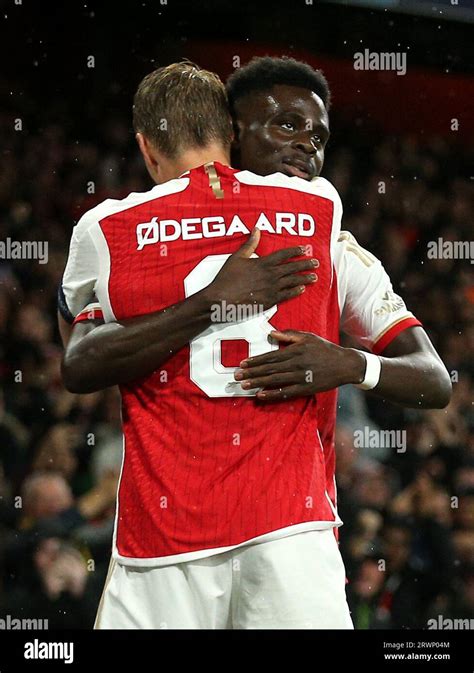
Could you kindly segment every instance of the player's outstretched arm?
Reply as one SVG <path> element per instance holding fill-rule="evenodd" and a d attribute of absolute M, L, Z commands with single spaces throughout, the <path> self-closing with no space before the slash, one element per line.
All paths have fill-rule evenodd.
<path fill-rule="evenodd" d="M 205 292 L 201 291 L 182 302 L 155 313 L 118 322 L 104 323 L 100 321 L 90 320 L 78 323 L 74 326 L 62 360 L 62 376 L 66 389 L 74 393 L 88 393 L 103 389 L 113 385 L 131 382 L 150 374 L 157 369 L 176 352 L 209 325 L 210 307 Z"/>
<path fill-rule="evenodd" d="M 372 392 L 390 401 L 408 407 L 429 408 L 445 408 L 450 402 L 452 391 L 452 383 L 448 372 L 425 331 L 420 325 L 404 330 L 382 351 L 382 364 L 380 382 Z"/>
<path fill-rule="evenodd" d="M 318 261 L 310 259 L 294 260 L 304 254 L 304 247 L 285 248 L 265 257 L 255 258 L 251 257 L 258 245 L 261 232 L 255 228 L 246 243 L 229 258 L 210 285 L 181 302 L 151 314 L 106 324 L 89 321 L 75 325 L 65 351 L 62 363 L 63 380 L 68 391 L 78 393 L 90 393 L 113 385 L 131 382 L 151 374 L 194 338 L 212 324 L 213 307 L 224 301 L 229 305 L 254 304 L 265 310 L 278 303 L 300 296 L 307 285 L 316 281 L 316 275 L 305 272 L 314 270 Z"/>
<path fill-rule="evenodd" d="M 234 377 L 246 388 L 262 388 L 257 397 L 263 400 L 273 401 L 311 395 L 347 384 L 361 384 L 368 374 L 373 392 L 392 402 L 408 407 L 425 408 L 443 408 L 450 402 L 451 382 L 449 375 L 428 336 L 414 316 L 408 311 L 402 298 L 394 293 L 391 281 L 379 260 L 361 246 L 349 232 L 341 232 L 335 250 L 335 264 L 337 275 L 340 307 L 342 307 L 341 328 L 367 349 L 381 356 L 378 363 L 374 355 L 368 371 L 366 357 L 357 349 L 345 348 L 310 333 L 288 330 L 271 334 L 287 348 L 260 355 L 243 362 Z"/>

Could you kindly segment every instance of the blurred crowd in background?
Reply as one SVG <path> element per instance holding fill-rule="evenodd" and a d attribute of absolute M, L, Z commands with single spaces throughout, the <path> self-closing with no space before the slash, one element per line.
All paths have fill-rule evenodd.
<path fill-rule="evenodd" d="M 426 328 L 453 378 L 453 397 L 448 409 L 432 411 L 404 410 L 349 386 L 340 390 L 337 441 L 338 505 L 344 524 L 339 533 L 348 579 L 347 591 L 355 628 L 426 628 L 429 618 L 474 618 L 474 267 L 466 260 L 428 260 L 427 243 L 440 237 L 454 241 L 471 239 L 474 187 L 469 171 L 473 158 L 472 149 L 444 138 L 394 137 L 340 125 L 332 118 L 335 137 L 329 144 L 323 175 L 337 186 L 344 205 L 343 226 L 382 260 L 397 290 Z M 0 118 L 0 139 L 6 148 L 0 170 L 0 240 L 48 241 L 48 264 L 30 260 L 0 260 L 0 616 L 48 619 L 50 628 L 91 628 L 110 559 L 116 489 L 122 458 L 119 393 L 115 388 L 89 395 L 70 395 L 62 386 L 60 372 L 62 349 L 56 326 L 56 294 L 66 259 L 72 227 L 84 211 L 108 197 L 117 198 L 151 187 L 134 142 L 129 120 L 109 116 L 94 140 L 71 137 L 64 128 L 52 124 L 39 132 L 11 131 L 11 118 Z M 355 447 L 355 433 L 363 428 L 406 431 L 406 452 L 380 446 Z"/>

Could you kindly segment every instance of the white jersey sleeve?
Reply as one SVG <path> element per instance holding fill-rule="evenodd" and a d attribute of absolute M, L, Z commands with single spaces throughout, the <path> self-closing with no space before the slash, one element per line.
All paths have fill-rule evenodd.
<path fill-rule="evenodd" d="M 90 228 L 97 220 L 93 209 L 84 214 L 74 228 L 71 240 L 68 258 L 59 291 L 58 304 L 60 312 L 66 321 L 72 323 L 77 314 L 94 299 L 99 272 L 99 256 L 90 233 Z"/>
<path fill-rule="evenodd" d="M 346 231 L 341 231 L 336 245 L 335 260 L 335 269 L 337 278 L 339 303 L 341 314 L 341 330 L 356 339 L 362 346 L 379 355 L 397 335 L 406 328 L 421 324 L 407 308 L 403 299 L 395 293 L 389 277 L 380 261 L 372 254 L 358 244 L 353 235 Z"/>

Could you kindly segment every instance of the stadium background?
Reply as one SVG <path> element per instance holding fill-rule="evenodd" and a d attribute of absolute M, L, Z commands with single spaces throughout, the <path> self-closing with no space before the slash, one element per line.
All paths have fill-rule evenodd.
<path fill-rule="evenodd" d="M 72 226 L 86 209 L 105 199 L 150 188 L 131 130 L 131 97 L 140 78 L 155 67 L 186 57 L 227 77 L 239 59 L 243 65 L 253 54 L 292 55 L 323 69 L 333 90 L 332 133 L 323 174 L 339 188 L 345 211 L 343 225 L 381 259 L 410 309 L 421 319 L 452 374 L 454 391 L 448 410 L 423 412 L 401 409 L 352 388 L 341 389 L 337 442 L 341 546 L 349 577 L 348 594 L 356 628 L 424 628 L 429 618 L 474 618 L 474 267 L 466 260 L 428 260 L 427 243 L 440 237 L 452 241 L 472 240 L 474 105 L 473 63 L 467 50 L 473 41 L 472 15 L 450 6 L 450 19 L 422 3 L 411 2 L 412 14 L 374 9 L 321 2 L 224 3 L 156 2 L 21 2 L 1 2 L 2 32 L 0 214 L 0 240 L 49 241 L 49 262 L 0 260 L 0 616 L 48 619 L 50 628 L 91 627 L 108 563 L 121 444 L 118 396 L 114 389 L 86 396 L 71 395 L 62 388 L 59 372 L 61 348 L 56 326 L 56 291 L 65 263 Z M 366 48 L 377 52 L 406 51 L 408 74 L 353 70 L 353 54 Z M 355 448 L 355 431 L 362 429 L 406 430 L 407 451 L 381 447 Z"/>

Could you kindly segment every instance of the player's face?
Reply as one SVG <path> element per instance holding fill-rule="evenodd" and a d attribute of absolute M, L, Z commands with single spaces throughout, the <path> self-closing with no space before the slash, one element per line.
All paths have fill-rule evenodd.
<path fill-rule="evenodd" d="M 298 87 L 283 85 L 276 85 L 269 91 L 252 93 L 240 99 L 236 107 L 237 140 L 235 146 L 241 168 L 263 175 L 279 172 L 309 180 L 319 175 L 323 167 L 325 146 L 329 137 L 329 124 L 328 115 L 322 100 L 312 91 Z"/>

